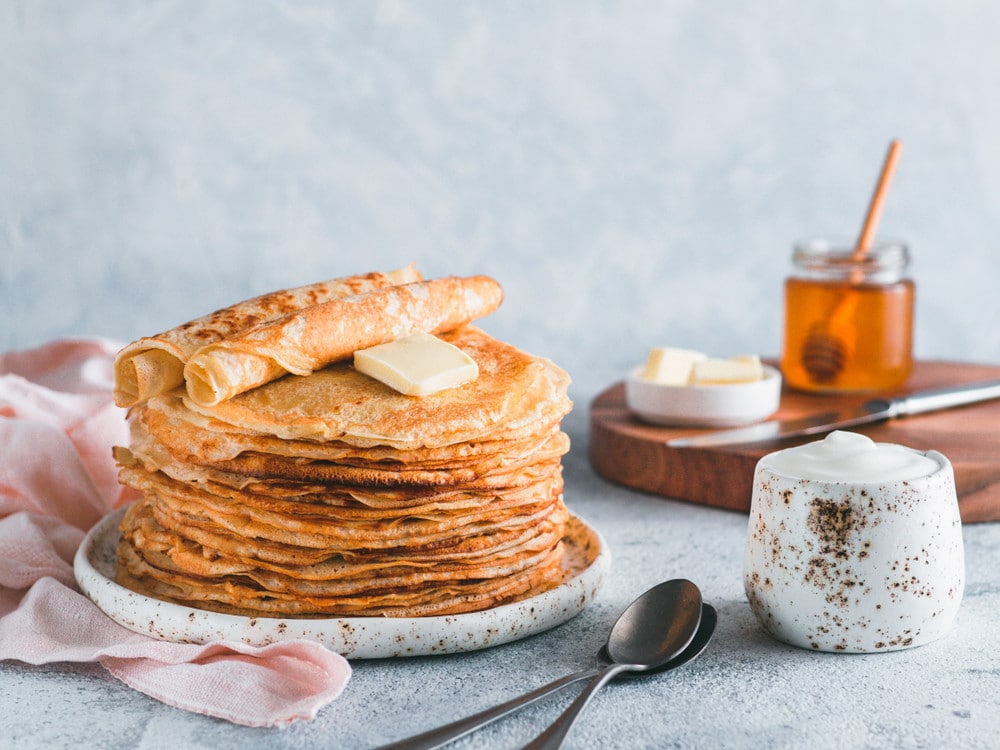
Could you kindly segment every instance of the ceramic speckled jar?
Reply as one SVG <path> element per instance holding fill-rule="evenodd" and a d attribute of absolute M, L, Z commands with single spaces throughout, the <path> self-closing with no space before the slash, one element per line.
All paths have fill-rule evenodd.
<path fill-rule="evenodd" d="M 806 463 L 803 471 L 790 471 L 797 448 L 764 456 L 756 467 L 744 563 L 744 587 L 752 609 L 763 628 L 779 640 L 800 647 L 824 651 L 866 653 L 900 649 L 925 644 L 947 633 L 958 611 L 964 588 L 964 556 L 960 521 L 952 467 L 944 456 L 934 451 L 921 453 L 893 445 L 894 456 L 908 461 L 906 452 L 930 461 L 916 467 L 920 476 L 906 476 L 906 472 L 874 471 L 875 480 L 863 481 L 830 478 L 852 475 L 852 461 L 873 462 L 869 447 L 881 447 L 861 436 L 837 432 L 827 440 L 846 442 L 853 448 L 834 471 L 814 471 L 826 478 L 809 478 L 812 470 L 823 465 Z M 808 448 L 821 455 L 825 445 Z"/>

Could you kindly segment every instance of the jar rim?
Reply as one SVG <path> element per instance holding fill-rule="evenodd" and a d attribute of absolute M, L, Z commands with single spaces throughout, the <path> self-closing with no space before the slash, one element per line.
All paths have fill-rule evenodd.
<path fill-rule="evenodd" d="M 909 248 L 904 242 L 890 239 L 882 239 L 875 242 L 858 257 L 855 256 L 855 243 L 847 240 L 818 238 L 797 241 L 793 246 L 793 264 L 805 270 L 829 273 L 847 273 L 882 274 L 888 272 L 902 272 L 909 264 Z"/>

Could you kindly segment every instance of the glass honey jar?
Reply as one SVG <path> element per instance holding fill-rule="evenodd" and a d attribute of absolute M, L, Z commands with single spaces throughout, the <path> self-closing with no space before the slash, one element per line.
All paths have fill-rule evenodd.
<path fill-rule="evenodd" d="M 839 244 L 822 240 L 812 240 L 796 244 L 793 253 L 794 272 L 784 281 L 784 322 L 781 367 L 786 383 L 796 389 L 815 392 L 840 393 L 890 391 L 903 385 L 912 371 L 912 340 L 915 285 L 906 275 L 910 252 L 905 244 L 894 242 L 875 243 L 869 249 L 857 251 L 847 243 Z"/>

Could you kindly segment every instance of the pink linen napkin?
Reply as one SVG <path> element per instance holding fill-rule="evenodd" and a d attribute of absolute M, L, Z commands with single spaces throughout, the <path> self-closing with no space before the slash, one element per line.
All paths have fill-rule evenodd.
<path fill-rule="evenodd" d="M 38 664 L 63 661 L 98 662 L 124 683 L 169 705 L 249 726 L 278 726 L 315 717 L 319 709 L 340 695 L 352 672 L 346 659 L 317 643 L 300 639 L 259 648 L 232 641 L 201 645 L 161 642 L 118 625 L 79 592 L 73 576 L 72 559 L 87 530 L 111 510 L 135 498 L 119 485 L 110 447 L 129 441 L 124 412 L 112 403 L 112 362 L 118 347 L 103 339 L 57 341 L 35 349 L 0 354 L 0 658 Z"/>

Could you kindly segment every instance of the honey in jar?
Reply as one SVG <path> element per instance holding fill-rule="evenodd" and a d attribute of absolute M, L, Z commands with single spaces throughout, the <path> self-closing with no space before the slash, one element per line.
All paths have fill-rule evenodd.
<path fill-rule="evenodd" d="M 816 240 L 795 245 L 793 257 L 795 271 L 785 282 L 784 326 L 781 365 L 786 384 L 804 391 L 839 393 L 889 391 L 903 385 L 912 370 L 912 340 L 914 297 L 914 283 L 905 276 L 909 261 L 908 248 L 900 243 L 880 243 L 858 253 L 851 246 Z"/>

